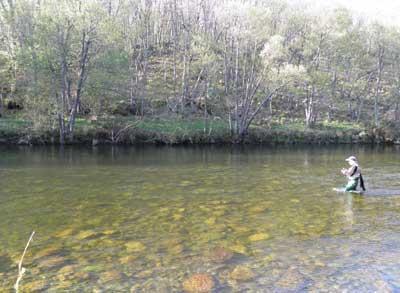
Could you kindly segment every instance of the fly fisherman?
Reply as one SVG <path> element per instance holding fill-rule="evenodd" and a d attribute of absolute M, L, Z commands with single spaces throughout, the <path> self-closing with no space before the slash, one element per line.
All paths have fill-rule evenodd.
<path fill-rule="evenodd" d="M 361 169 L 355 156 L 351 156 L 345 160 L 350 164 L 350 168 L 348 169 L 343 168 L 340 172 L 348 178 L 348 182 L 345 188 L 345 191 L 356 191 L 359 182 L 360 182 L 360 186 L 364 192 L 366 190 L 364 184 L 363 178 L 361 173 Z"/>

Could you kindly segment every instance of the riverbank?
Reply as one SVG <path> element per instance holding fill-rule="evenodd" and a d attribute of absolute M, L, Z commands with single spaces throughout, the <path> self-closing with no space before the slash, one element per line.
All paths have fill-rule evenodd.
<path fill-rule="evenodd" d="M 69 144 L 82 144 L 91 145 L 114 144 L 128 145 L 139 144 L 166 144 L 170 145 L 187 144 L 232 144 L 238 142 L 230 132 L 229 125 L 220 119 L 208 121 L 206 126 L 203 119 L 192 119 L 188 120 L 178 119 L 131 119 L 119 118 L 117 119 L 100 119 L 93 122 L 82 118 L 77 121 L 74 138 Z M 324 123 L 316 125 L 312 128 L 307 128 L 301 123 L 275 123 L 268 125 L 260 125 L 251 127 L 248 134 L 241 143 L 248 144 L 400 144 L 400 136 L 392 131 L 380 129 L 368 129 L 356 124 L 338 122 Z M 25 145 L 55 145 L 59 143 L 59 134 L 56 128 L 44 130 L 25 120 L 10 118 L 1 118 L 0 123 L 0 144 Z"/>

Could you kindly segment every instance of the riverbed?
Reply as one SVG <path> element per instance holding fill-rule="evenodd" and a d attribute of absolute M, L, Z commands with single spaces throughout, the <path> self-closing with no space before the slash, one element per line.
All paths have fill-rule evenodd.
<path fill-rule="evenodd" d="M 339 170 L 346 165 L 345 158 L 353 154 L 359 158 L 368 189 L 383 189 L 400 190 L 400 149 L 395 147 L 364 147 L 360 146 L 324 147 L 313 146 L 281 147 L 104 147 L 93 148 L 69 147 L 0 147 L 0 288 L 10 291 L 17 277 L 17 264 L 32 231 L 36 233 L 23 262 L 26 272 L 20 285 L 24 292 L 178 292 L 194 290 L 196 286 L 208 286 L 212 292 L 387 292 L 400 291 L 400 196 L 364 196 L 353 194 L 337 194 L 331 188 L 343 186 L 346 182 Z"/>

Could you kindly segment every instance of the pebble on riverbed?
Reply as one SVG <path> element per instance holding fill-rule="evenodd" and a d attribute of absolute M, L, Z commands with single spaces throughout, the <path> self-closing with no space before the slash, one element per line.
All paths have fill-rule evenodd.
<path fill-rule="evenodd" d="M 126 243 L 125 242 L 125 246 L 129 253 L 130 252 L 140 252 L 146 249 L 145 245 L 138 241 L 131 241 Z"/>
<path fill-rule="evenodd" d="M 240 265 L 236 267 L 235 268 L 230 274 L 230 278 L 236 281 L 243 281 L 243 282 L 252 280 L 253 279 L 255 275 L 253 271 L 248 267 L 243 265 Z"/>
<path fill-rule="evenodd" d="M 64 265 L 66 263 L 66 259 L 64 257 L 60 256 L 52 256 L 50 257 L 39 260 L 41 261 L 38 263 L 38 267 L 41 268 L 47 268 L 47 269 L 60 267 Z"/>
<path fill-rule="evenodd" d="M 233 252 L 230 250 L 223 247 L 216 247 L 210 251 L 210 257 L 211 261 L 218 263 L 223 263 L 229 261 L 233 256 Z"/>
<path fill-rule="evenodd" d="M 75 237 L 79 240 L 83 240 L 89 238 L 90 238 L 96 235 L 96 232 L 92 230 L 86 230 L 79 232 Z"/>
<path fill-rule="evenodd" d="M 113 282 L 111 281 L 117 282 L 122 280 L 126 278 L 126 275 L 118 271 L 114 270 L 110 271 L 107 271 L 100 274 L 99 281 L 100 283 L 104 283 Z"/>
<path fill-rule="evenodd" d="M 183 282 L 183 288 L 185 292 L 192 293 L 205 293 L 210 292 L 213 288 L 214 287 L 214 283 L 213 278 L 209 274 L 199 273 L 200 274 L 195 274 L 190 277 Z"/>
<path fill-rule="evenodd" d="M 36 280 L 28 283 L 22 284 L 21 289 L 22 292 L 43 292 L 43 290 L 45 290 L 48 285 L 49 284 L 45 281 L 47 280 Z"/>
<path fill-rule="evenodd" d="M 48 257 L 54 255 L 58 255 L 60 254 L 62 249 L 61 248 L 60 246 L 51 246 L 34 253 L 34 258 L 32 259 L 36 260 L 41 258 Z"/>
<path fill-rule="evenodd" d="M 254 234 L 248 237 L 249 241 L 254 242 L 268 239 L 270 236 L 266 233 L 256 233 L 258 234 Z"/>
<path fill-rule="evenodd" d="M 247 255 L 248 252 L 247 247 L 239 243 L 236 243 L 236 244 L 229 246 L 229 249 L 233 251 L 234 252 L 245 255 Z"/>
<path fill-rule="evenodd" d="M 75 229 L 69 228 L 67 228 L 63 230 L 58 232 L 55 234 L 54 235 L 55 237 L 60 238 L 64 238 L 69 236 L 73 234 L 74 230 Z"/>
<path fill-rule="evenodd" d="M 303 288 L 306 281 L 304 277 L 296 268 L 292 267 L 290 267 L 281 277 L 275 285 L 277 286 L 275 287 L 281 288 L 287 290 L 296 290 L 294 291 L 300 290 Z"/>

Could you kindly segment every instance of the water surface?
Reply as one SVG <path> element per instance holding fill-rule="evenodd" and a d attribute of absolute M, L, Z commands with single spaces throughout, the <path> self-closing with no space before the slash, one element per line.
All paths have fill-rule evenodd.
<path fill-rule="evenodd" d="M 287 292 L 400 291 L 400 196 L 364 196 L 334 193 L 331 188 L 346 184 L 338 171 L 346 165 L 345 158 L 354 154 L 360 158 L 368 189 L 400 189 L 400 150 L 395 148 L 308 147 L 242 148 L 209 147 L 205 148 L 164 147 L 100 148 L 3 148 L 0 153 L 0 288 L 11 289 L 17 274 L 16 265 L 32 230 L 37 232 L 23 263 L 27 271 L 22 283 L 25 292 L 97 292 L 183 292 L 183 281 L 198 273 L 206 274 L 214 281 L 214 292 Z"/>

